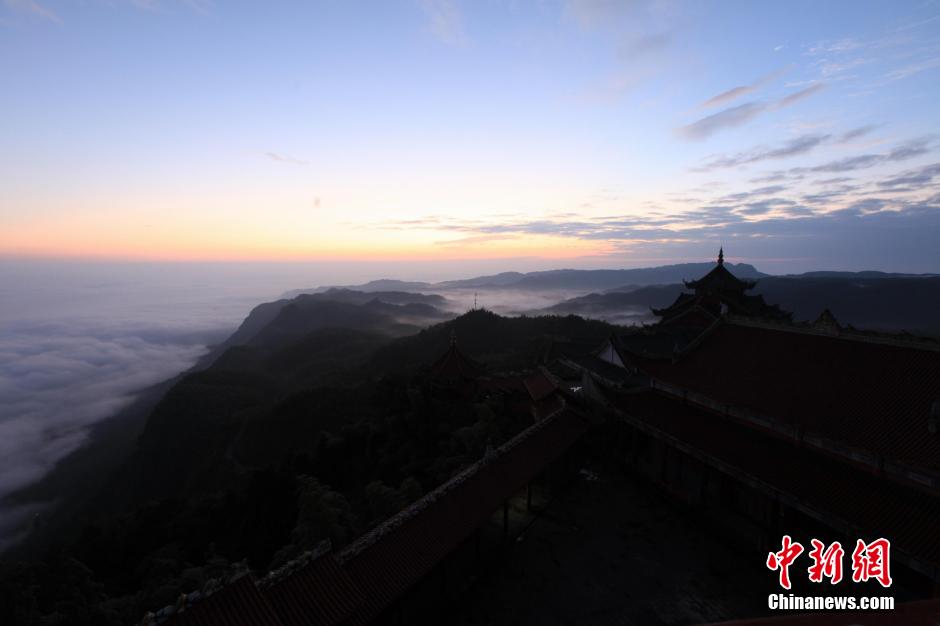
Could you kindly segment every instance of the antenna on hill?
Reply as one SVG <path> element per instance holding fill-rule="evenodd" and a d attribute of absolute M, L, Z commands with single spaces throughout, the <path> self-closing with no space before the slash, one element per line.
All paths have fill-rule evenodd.
<path fill-rule="evenodd" d="M 474 301 L 473 310 L 477 310 L 477 298 L 478 294 L 476 291 L 474 294 Z"/>

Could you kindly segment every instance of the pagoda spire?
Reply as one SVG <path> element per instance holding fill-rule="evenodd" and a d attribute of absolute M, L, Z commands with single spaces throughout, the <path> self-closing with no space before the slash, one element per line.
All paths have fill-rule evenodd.
<path fill-rule="evenodd" d="M 723 246 L 721 246 L 719 252 L 718 259 L 717 261 L 718 265 L 723 265 L 724 259 L 723 250 Z"/>

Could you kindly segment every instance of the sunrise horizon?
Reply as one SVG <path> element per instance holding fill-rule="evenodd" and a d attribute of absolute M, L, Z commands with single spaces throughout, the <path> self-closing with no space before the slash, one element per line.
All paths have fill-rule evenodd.
<path fill-rule="evenodd" d="M 798 9 L 721 5 L 708 10 L 671 3 L 556 2 L 532 10 L 431 0 L 378 8 L 369 22 L 352 9 L 331 5 L 303 7 L 288 24 L 257 7 L 202 2 L 53 4 L 7 0 L 2 6 L 0 34 L 8 97 L 0 106 L 9 123 L 2 166 L 0 253 L 3 257 L 186 261 L 418 261 L 532 258 L 590 264 L 600 257 L 635 268 L 649 259 L 702 259 L 724 242 L 734 257 L 794 270 L 841 268 L 936 272 L 940 130 L 930 104 L 937 93 L 940 23 L 927 5 L 897 10 L 873 2 L 864 12 L 807 4 L 816 19 L 806 22 Z"/>

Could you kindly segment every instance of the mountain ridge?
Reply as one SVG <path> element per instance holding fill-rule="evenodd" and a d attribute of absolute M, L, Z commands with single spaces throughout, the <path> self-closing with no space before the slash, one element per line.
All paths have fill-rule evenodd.
<path fill-rule="evenodd" d="M 364 292 L 431 292 L 467 289 L 509 289 L 527 291 L 554 289 L 584 289 L 594 291 L 627 291 L 646 286 L 676 284 L 701 277 L 715 267 L 714 261 L 621 269 L 578 269 L 566 268 L 528 272 L 510 271 L 462 279 L 434 282 L 412 281 L 384 278 L 356 285 L 328 286 L 292 290 L 283 294 L 285 298 L 305 294 L 322 294 L 340 290 Z M 859 278 L 863 279 L 892 278 L 912 278 L 938 276 L 930 273 L 921 274 L 864 270 L 855 272 L 820 270 L 796 274 L 773 275 L 760 271 L 753 264 L 727 262 L 724 266 L 741 279 L 792 278 Z"/>

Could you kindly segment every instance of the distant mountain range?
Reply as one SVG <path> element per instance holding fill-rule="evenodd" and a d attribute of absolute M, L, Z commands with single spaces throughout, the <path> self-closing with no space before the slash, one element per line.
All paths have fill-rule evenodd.
<path fill-rule="evenodd" d="M 291 298 L 302 294 L 323 293 L 338 289 L 359 292 L 439 292 L 451 290 L 481 289 L 490 290 L 498 289 L 534 291 L 555 289 L 580 290 L 587 292 L 632 291 L 644 286 L 681 284 L 683 280 L 691 280 L 699 278 L 715 267 L 713 262 L 678 264 L 644 268 L 626 269 L 603 269 L 589 270 L 563 269 L 523 273 L 517 272 L 506 272 L 459 280 L 444 281 L 435 283 L 386 279 L 375 280 L 359 285 L 292 290 L 284 294 L 284 298 Z M 784 276 L 788 278 L 851 278 L 864 279 L 921 277 L 930 275 L 901 274 L 872 271 L 850 272 L 828 271 L 815 271 L 808 273 Z M 738 277 L 744 279 L 764 279 L 772 276 L 756 269 L 753 265 L 726 263 L 725 267 Z"/>
<path fill-rule="evenodd" d="M 565 269 L 524 273 L 510 272 L 435 283 L 383 279 L 349 287 L 327 287 L 289 292 L 287 298 L 302 294 L 318 294 L 320 298 L 336 299 L 344 295 L 360 304 L 371 296 L 384 302 L 401 305 L 415 294 L 439 300 L 413 300 L 439 309 L 447 306 L 439 294 L 460 290 L 478 290 L 530 293 L 566 290 L 586 294 L 531 313 L 572 314 L 600 318 L 617 323 L 635 323 L 653 321 L 649 307 L 661 308 L 671 304 L 683 289 L 682 281 L 699 278 L 715 267 L 714 262 L 680 264 L 646 268 L 585 270 Z M 940 333 L 940 275 L 892 273 L 876 271 L 845 272 L 839 271 L 817 271 L 781 276 L 773 276 L 759 271 L 753 265 L 725 263 L 726 267 L 739 278 L 758 281 L 753 293 L 763 295 L 766 301 L 793 312 L 795 320 L 813 320 L 827 307 L 843 323 L 862 328 L 930 333 Z M 263 307 L 282 307 L 282 301 L 260 306 L 245 323 L 248 328 L 255 321 L 271 322 Z"/>
<path fill-rule="evenodd" d="M 714 263 L 689 263 L 646 268 L 628 269 L 605 269 L 589 270 L 563 269 L 523 273 L 508 272 L 465 279 L 432 283 L 381 279 L 359 285 L 340 287 L 325 287 L 287 292 L 284 297 L 291 297 L 304 293 L 319 293 L 338 288 L 364 292 L 391 291 L 407 292 L 442 291 L 462 289 L 497 289 L 530 290 L 564 289 L 579 290 L 606 290 L 620 288 L 626 285 L 638 286 L 675 283 L 700 277 L 714 267 Z M 760 272 L 751 265 L 726 263 L 726 267 L 740 278 L 761 278 L 769 275 Z"/>

